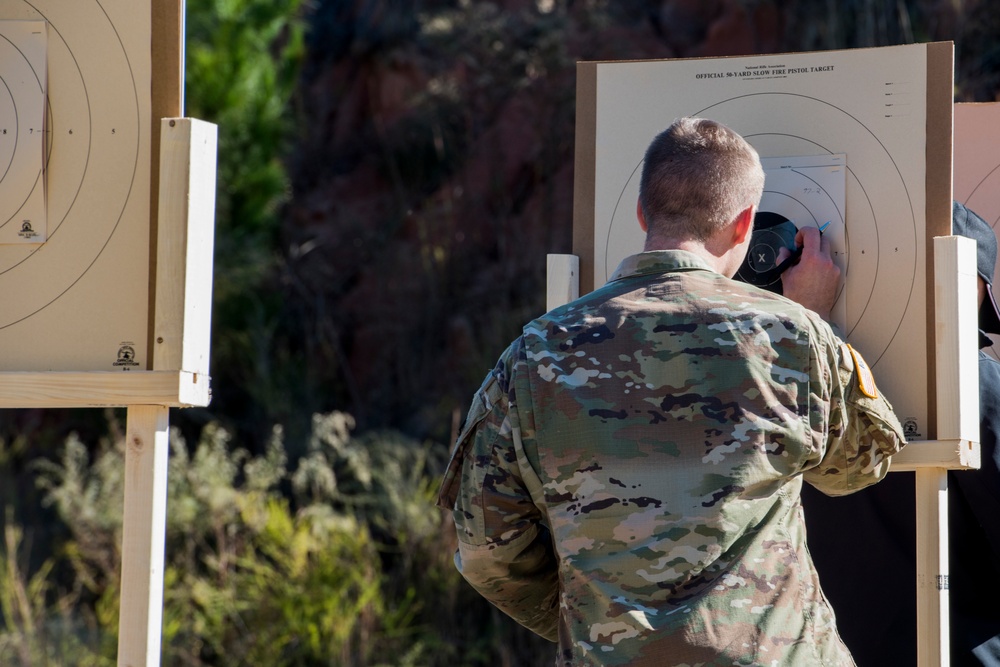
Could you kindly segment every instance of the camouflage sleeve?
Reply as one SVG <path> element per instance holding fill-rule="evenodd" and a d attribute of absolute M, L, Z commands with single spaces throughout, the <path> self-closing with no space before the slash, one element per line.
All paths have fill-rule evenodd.
<path fill-rule="evenodd" d="M 455 563 L 463 577 L 482 595 L 502 611 L 527 628 L 553 642 L 557 640 L 558 614 L 558 591 L 557 564 L 548 530 L 522 476 L 518 461 L 519 433 L 517 410 L 507 393 L 511 350 L 507 351 L 495 370 L 489 374 L 476 394 L 444 479 L 438 502 L 439 506 L 452 510 L 459 542 Z"/>
<path fill-rule="evenodd" d="M 833 496 L 848 494 L 876 483 L 888 473 L 891 457 L 905 445 L 903 430 L 889 402 L 877 388 L 872 373 L 859 353 L 828 330 L 820 329 L 820 345 L 813 345 L 813 371 L 810 381 L 814 388 L 811 392 L 810 419 L 820 458 L 817 464 L 804 472 L 804 479 L 825 494 Z"/>

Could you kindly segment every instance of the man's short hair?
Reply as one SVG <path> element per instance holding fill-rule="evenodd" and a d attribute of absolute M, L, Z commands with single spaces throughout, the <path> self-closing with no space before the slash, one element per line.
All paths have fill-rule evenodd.
<path fill-rule="evenodd" d="M 757 152 L 742 136 L 720 123 L 706 119 L 686 117 L 676 120 L 653 140 L 647 149 L 641 176 L 639 200 L 650 234 L 677 240 L 694 239 L 704 241 L 735 218 L 745 208 L 759 205 L 763 190 L 764 174 Z"/>

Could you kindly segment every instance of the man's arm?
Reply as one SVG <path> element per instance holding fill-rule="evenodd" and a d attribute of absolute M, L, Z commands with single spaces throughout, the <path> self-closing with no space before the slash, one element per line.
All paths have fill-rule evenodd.
<path fill-rule="evenodd" d="M 810 381 L 818 391 L 810 391 L 810 421 L 815 434 L 824 440 L 821 459 L 817 465 L 805 471 L 804 479 L 827 495 L 843 495 L 862 489 L 881 480 L 889 470 L 890 458 L 906 445 L 903 430 L 888 401 L 877 387 L 868 365 L 858 352 L 835 336 L 832 331 L 824 327 L 821 344 L 812 346 L 819 358 L 813 367 L 819 371 Z"/>
<path fill-rule="evenodd" d="M 876 386 L 874 377 L 859 353 L 841 340 L 827 325 L 836 296 L 841 271 L 832 261 L 828 239 L 815 228 L 804 227 L 797 233 L 796 242 L 803 247 L 800 261 L 782 275 L 783 294 L 819 315 L 823 322 L 816 322 L 816 340 L 812 343 L 810 409 L 810 422 L 820 459 L 818 465 L 806 471 L 804 479 L 828 495 L 843 495 L 876 483 L 889 471 L 889 458 L 905 445 L 902 429 L 889 403 Z M 783 247 L 778 257 L 779 262 L 791 253 Z"/>
<path fill-rule="evenodd" d="M 512 353 L 508 351 L 477 393 L 444 480 L 438 504 L 452 510 L 459 542 L 455 563 L 462 575 L 480 594 L 520 624 L 551 641 L 556 641 L 558 634 L 558 591 L 557 564 L 550 537 L 541 513 L 532 501 L 519 470 L 516 439 L 519 432 L 516 407 L 507 392 Z"/>

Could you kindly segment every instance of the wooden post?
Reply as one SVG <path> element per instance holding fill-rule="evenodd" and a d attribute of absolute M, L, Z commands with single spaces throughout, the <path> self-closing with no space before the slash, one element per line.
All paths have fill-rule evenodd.
<path fill-rule="evenodd" d="M 122 543 L 122 568 L 118 655 L 118 666 L 123 667 L 154 667 L 160 664 L 167 486 L 169 408 L 162 406 L 130 406 L 127 413 L 124 491 L 125 496 Z"/>
<path fill-rule="evenodd" d="M 924 468 L 916 471 L 915 476 L 917 548 L 916 552 L 917 592 L 917 663 L 919 667 L 947 667 L 949 663 L 949 652 L 948 537 L 947 468 Z"/>
<path fill-rule="evenodd" d="M 154 371 L 177 370 L 207 374 L 209 370 L 210 332 L 212 301 L 216 177 L 217 125 L 190 118 L 168 118 L 161 121 L 161 147 L 159 171 L 161 197 L 158 212 L 155 315 L 153 328 L 152 367 Z"/>
<path fill-rule="evenodd" d="M 207 378 L 209 367 L 217 132 L 216 125 L 193 119 L 171 118 L 162 120 L 159 171 L 160 202 L 158 210 L 153 361 L 151 375 L 182 371 L 194 378 Z M 128 411 L 122 574 L 118 667 L 156 667 L 160 663 L 169 434 L 169 415 L 167 406 L 129 406 Z"/>
<path fill-rule="evenodd" d="M 935 360 L 936 404 L 939 441 L 979 443 L 978 349 L 976 243 L 970 239 L 954 236 L 934 238 L 935 313 L 936 327 Z M 917 468 L 915 482 L 916 504 L 917 633 L 918 667 L 946 667 L 950 665 L 948 563 L 948 467 Z M 964 447 L 960 451 L 971 451 L 970 462 L 979 467 L 979 446 Z M 906 449 L 922 447 L 923 443 L 912 443 Z"/>
<path fill-rule="evenodd" d="M 567 254 L 547 254 L 547 292 L 546 307 L 547 311 L 574 300 L 579 297 L 579 256 Z"/>

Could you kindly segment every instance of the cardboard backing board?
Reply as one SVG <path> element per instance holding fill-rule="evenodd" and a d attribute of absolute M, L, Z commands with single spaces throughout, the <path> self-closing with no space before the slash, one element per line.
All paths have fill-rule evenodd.
<path fill-rule="evenodd" d="M 153 282 L 156 138 L 160 117 L 180 115 L 182 38 L 180 31 L 183 2 L 161 0 L 0 0 L 0 32 L 13 21 L 38 21 L 47 32 L 44 170 L 48 238 L 38 244 L 0 244 L 0 371 L 124 371 L 149 369 Z M 7 60 L 0 61 L 0 78 L 9 77 L 17 64 Z"/>
<path fill-rule="evenodd" d="M 1000 222 L 1000 102 L 988 103 L 963 103 L 955 105 L 954 118 L 954 197 L 989 223 L 997 233 Z M 985 349 L 986 353 L 1000 360 L 1000 336 L 991 335 L 994 345 Z M 1000 276 L 1000 272 L 993 270 L 994 296 L 998 293 L 996 280 Z"/>
<path fill-rule="evenodd" d="M 846 155 L 847 187 L 842 239 L 834 249 L 843 277 L 836 309 L 843 313 L 840 329 L 861 349 L 905 425 L 911 440 L 933 438 L 933 321 L 929 239 L 950 231 L 953 44 L 936 43 L 894 47 L 743 57 L 621 62 L 586 62 L 578 64 L 574 253 L 580 256 L 581 293 L 603 284 L 622 258 L 642 249 L 643 237 L 634 216 L 643 154 L 651 139 L 679 116 L 702 116 L 723 122 L 746 137 L 763 157 Z M 801 198 L 803 192 L 780 193 Z"/>

